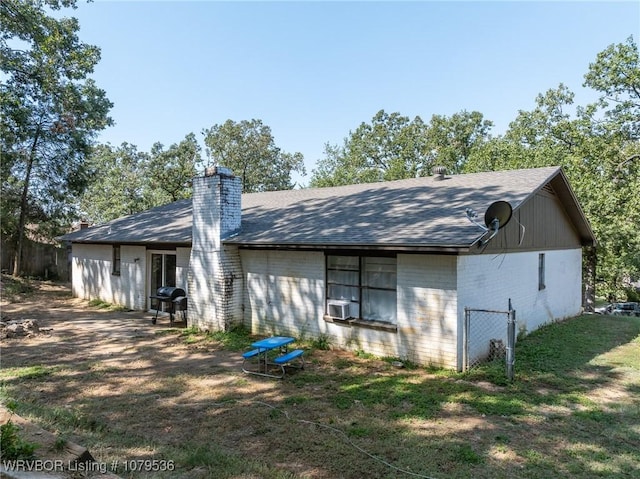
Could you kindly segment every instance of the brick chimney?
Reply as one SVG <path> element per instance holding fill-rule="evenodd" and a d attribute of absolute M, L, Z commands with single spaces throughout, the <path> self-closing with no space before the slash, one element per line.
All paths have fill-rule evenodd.
<path fill-rule="evenodd" d="M 223 240 L 239 232 L 241 224 L 241 180 L 233 175 L 230 169 L 219 167 L 205 169 L 205 176 L 193 178 L 193 203 L 192 244 L 188 277 L 188 290 L 189 302 L 188 311 L 189 323 L 201 329 L 213 331 L 230 329 L 234 324 L 240 324 L 243 318 L 242 307 L 242 297 L 243 279 L 238 247 L 222 245 Z"/>

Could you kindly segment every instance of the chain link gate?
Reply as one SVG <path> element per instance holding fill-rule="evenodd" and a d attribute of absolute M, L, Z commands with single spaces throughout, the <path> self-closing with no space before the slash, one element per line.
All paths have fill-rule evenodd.
<path fill-rule="evenodd" d="M 506 375 L 509 380 L 513 380 L 515 358 L 516 322 L 516 313 L 509 298 L 508 310 L 504 311 L 471 308 L 465 307 L 463 338 L 463 371 L 467 371 L 487 362 L 504 358 L 506 369 Z"/>

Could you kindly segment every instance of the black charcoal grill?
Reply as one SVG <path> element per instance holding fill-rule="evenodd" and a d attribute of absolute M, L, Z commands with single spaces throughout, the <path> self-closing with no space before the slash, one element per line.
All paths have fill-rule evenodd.
<path fill-rule="evenodd" d="M 151 302 L 155 301 L 156 307 L 155 305 L 156 312 L 152 322 L 155 325 L 159 311 L 164 309 L 163 308 L 164 303 L 168 305 L 167 311 L 169 312 L 171 325 L 173 325 L 174 318 L 174 314 L 177 310 L 182 312 L 182 317 L 186 324 L 186 319 L 187 299 L 185 290 L 181 288 L 169 286 L 163 286 L 158 288 L 155 295 L 150 295 Z"/>

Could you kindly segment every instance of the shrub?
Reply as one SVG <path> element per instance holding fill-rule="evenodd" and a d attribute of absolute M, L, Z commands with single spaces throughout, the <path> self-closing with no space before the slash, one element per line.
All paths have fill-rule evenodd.
<path fill-rule="evenodd" d="M 640 302 L 640 292 L 639 292 L 632 288 L 629 288 L 625 290 L 627 301 L 632 302 Z"/>
<path fill-rule="evenodd" d="M 33 454 L 37 446 L 34 444 L 27 442 L 20 438 L 18 433 L 19 429 L 10 419 L 7 423 L 0 425 L 0 457 L 5 460 L 29 459 L 33 457 Z"/>
<path fill-rule="evenodd" d="M 331 342 L 329 337 L 328 336 L 324 334 L 320 334 L 319 336 L 311 341 L 311 345 L 314 349 L 323 350 L 329 350 L 331 346 Z"/>

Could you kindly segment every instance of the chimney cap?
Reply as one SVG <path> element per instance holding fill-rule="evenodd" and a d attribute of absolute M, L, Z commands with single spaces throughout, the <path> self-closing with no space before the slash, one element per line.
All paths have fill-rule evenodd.
<path fill-rule="evenodd" d="M 218 176 L 223 176 L 232 177 L 234 176 L 232 170 L 229 168 L 218 166 L 211 166 L 205 168 L 204 175 L 205 177 Z"/>

